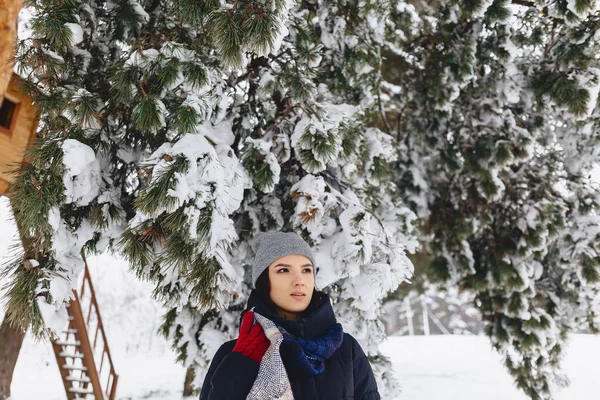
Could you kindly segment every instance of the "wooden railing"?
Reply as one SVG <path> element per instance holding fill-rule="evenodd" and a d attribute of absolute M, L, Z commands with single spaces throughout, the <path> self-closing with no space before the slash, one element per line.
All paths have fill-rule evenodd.
<path fill-rule="evenodd" d="M 118 379 L 108 344 L 94 289 L 85 256 L 82 252 L 85 267 L 83 280 L 80 290 L 74 290 L 74 299 L 70 301 L 68 309 L 69 317 L 69 325 L 67 329 L 58 340 L 53 341 L 53 345 L 68 399 L 85 399 L 93 395 L 94 400 L 114 400 Z"/>

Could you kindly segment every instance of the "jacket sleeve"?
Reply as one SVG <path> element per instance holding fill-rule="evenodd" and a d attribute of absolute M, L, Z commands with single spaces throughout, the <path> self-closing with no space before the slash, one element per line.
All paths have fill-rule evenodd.
<path fill-rule="evenodd" d="M 222 345 L 216 353 L 210 365 L 203 384 L 200 396 L 200 400 L 245 400 L 258 374 L 259 364 L 250 358 L 236 352 L 231 352 L 236 341 L 231 341 Z"/>
<path fill-rule="evenodd" d="M 350 335 L 353 346 L 353 356 L 354 392 L 354 400 L 380 400 L 380 395 L 377 388 L 377 384 L 369 361 L 357 340 Z"/>

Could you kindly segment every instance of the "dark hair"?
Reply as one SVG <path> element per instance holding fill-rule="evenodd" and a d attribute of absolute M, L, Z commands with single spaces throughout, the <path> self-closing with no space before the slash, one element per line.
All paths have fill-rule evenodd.
<path fill-rule="evenodd" d="M 270 296 L 270 283 L 268 275 L 268 268 L 266 268 L 257 279 L 255 291 L 258 295 L 273 312 L 276 312 L 276 306 L 272 300 Z M 319 291 L 314 287 L 311 300 L 308 306 L 301 314 L 303 316 L 307 316 L 320 307 L 323 303 L 322 292 Z"/>

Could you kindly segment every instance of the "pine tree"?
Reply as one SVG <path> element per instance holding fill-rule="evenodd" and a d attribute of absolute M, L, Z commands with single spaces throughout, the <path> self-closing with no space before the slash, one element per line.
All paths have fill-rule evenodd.
<path fill-rule="evenodd" d="M 390 163 L 396 159 L 398 144 L 382 122 L 380 114 L 381 52 L 390 5 L 384 2 L 341 2 L 237 1 L 227 3 L 186 0 L 171 1 L 30 0 L 29 34 L 19 38 L 17 69 L 40 112 L 38 139 L 26 163 L 17 171 L 11 195 L 18 223 L 33 237 L 28 253 L 36 256 L 7 265 L 3 273 L 12 277 L 7 292 L 7 318 L 41 337 L 59 330 L 66 321 L 65 304 L 83 269 L 81 254 L 114 250 L 124 255 L 139 278 L 155 282 L 154 297 L 169 309 L 160 331 L 172 340 L 181 360 L 195 378 L 194 386 L 199 388 L 216 347 L 236 334 L 239 314 L 249 292 L 250 241 L 257 232 L 267 230 L 295 230 L 317 249 L 317 286 L 330 294 L 343 329 L 355 335 L 371 358 L 384 397 L 398 390 L 387 361 L 376 349 L 385 336 L 380 316 L 382 299 L 411 275 L 412 265 L 404 253 L 415 249 L 414 214 L 398 200 L 400 188 L 392 181 Z"/>
<path fill-rule="evenodd" d="M 600 276 L 598 185 L 590 181 L 590 168 L 599 161 L 599 109 L 600 70 L 597 55 L 600 51 L 600 15 L 598 2 L 578 1 L 454 1 L 394 3 L 385 51 L 385 110 L 387 123 L 394 128 L 400 151 L 398 162 L 394 162 L 395 178 L 405 200 L 419 217 L 422 241 L 431 260 L 427 273 L 428 280 L 471 292 L 493 346 L 504 356 L 505 365 L 519 386 L 531 399 L 551 399 L 555 388 L 569 382 L 560 369 L 560 362 L 569 333 L 584 328 L 598 333 Z"/>

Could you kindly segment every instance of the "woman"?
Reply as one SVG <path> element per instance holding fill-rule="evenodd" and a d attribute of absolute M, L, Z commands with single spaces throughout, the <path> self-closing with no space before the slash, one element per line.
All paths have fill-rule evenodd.
<path fill-rule="evenodd" d="M 255 256 L 252 273 L 254 288 L 242 317 L 238 339 L 224 343 L 215 354 L 203 384 L 200 400 L 275 399 L 325 399 L 329 400 L 346 399 L 367 400 L 380 399 L 373 373 L 368 360 L 357 341 L 350 335 L 343 332 L 341 325 L 337 323 L 328 295 L 315 289 L 315 266 L 313 254 L 307 243 L 296 233 L 269 232 L 258 234 L 253 243 Z"/>

